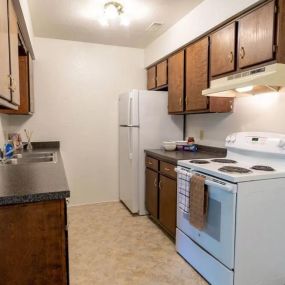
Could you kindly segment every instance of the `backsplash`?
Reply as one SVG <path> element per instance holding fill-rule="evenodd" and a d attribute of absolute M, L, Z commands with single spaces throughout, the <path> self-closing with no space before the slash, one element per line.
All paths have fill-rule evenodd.
<path fill-rule="evenodd" d="M 186 132 L 187 136 L 194 136 L 197 142 L 201 144 L 214 146 L 223 147 L 225 138 L 230 133 L 242 131 L 265 131 L 285 133 L 285 123 L 284 125 L 285 117 L 285 92 L 282 93 L 261 95 L 248 97 L 238 98 L 235 99 L 234 112 L 226 114 L 203 114 L 187 115 L 187 127 Z M 204 131 L 204 137 L 201 141 L 200 137 L 200 130 Z"/>

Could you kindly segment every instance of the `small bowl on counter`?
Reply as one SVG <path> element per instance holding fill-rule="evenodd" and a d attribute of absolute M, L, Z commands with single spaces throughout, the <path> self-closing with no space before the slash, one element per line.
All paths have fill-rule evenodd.
<path fill-rule="evenodd" d="M 176 142 L 174 141 L 165 141 L 162 143 L 162 147 L 167 151 L 172 151 L 176 150 Z"/>

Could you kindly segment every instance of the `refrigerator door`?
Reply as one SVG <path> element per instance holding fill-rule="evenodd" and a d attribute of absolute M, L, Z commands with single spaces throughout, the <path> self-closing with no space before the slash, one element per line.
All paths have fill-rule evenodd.
<path fill-rule="evenodd" d="M 119 97 L 119 125 L 122 126 L 138 126 L 139 124 L 139 91 L 137 90 L 133 90 L 128 93 L 121 94 Z"/>
<path fill-rule="evenodd" d="M 139 153 L 138 149 L 139 141 L 139 127 L 120 127 L 119 134 L 119 193 L 120 199 L 129 209 L 133 213 L 137 213 L 139 209 L 138 196 L 138 175 L 139 159 L 138 155 Z"/>

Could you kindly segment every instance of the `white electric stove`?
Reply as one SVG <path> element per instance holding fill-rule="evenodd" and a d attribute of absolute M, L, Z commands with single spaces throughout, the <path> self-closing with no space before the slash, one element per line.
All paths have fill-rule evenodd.
<path fill-rule="evenodd" d="M 177 221 L 176 244 L 177 251 L 207 280 L 213 285 L 285 285 L 285 159 L 285 134 L 253 132 L 242 132 L 233 134 L 226 138 L 227 158 L 179 161 L 177 169 L 178 177 L 177 202 Z M 205 177 L 205 182 L 209 195 L 209 204 L 206 224 L 204 230 L 198 230 L 189 223 L 189 198 L 191 177 L 196 174 Z"/>

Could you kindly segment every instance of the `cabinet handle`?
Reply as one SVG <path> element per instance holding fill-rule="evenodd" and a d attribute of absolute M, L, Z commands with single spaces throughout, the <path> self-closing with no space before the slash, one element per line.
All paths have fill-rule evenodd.
<path fill-rule="evenodd" d="M 166 167 L 164 169 L 165 171 L 169 171 L 172 170 Z"/>
<path fill-rule="evenodd" d="M 154 164 L 150 161 L 148 161 L 148 164 L 150 165 Z"/>
<path fill-rule="evenodd" d="M 157 178 L 155 178 L 154 182 L 154 186 L 157 187 Z"/>
<path fill-rule="evenodd" d="M 161 184 L 161 179 L 159 182 L 159 189 L 161 190 L 162 189 Z"/>
<path fill-rule="evenodd" d="M 180 96 L 179 102 L 179 106 L 182 106 L 182 98 Z"/>
<path fill-rule="evenodd" d="M 230 63 L 232 63 L 234 58 L 233 52 L 231 51 L 228 57 L 230 61 Z"/>
<path fill-rule="evenodd" d="M 244 59 L 245 55 L 245 51 L 244 47 L 241 47 L 240 52 L 240 58 L 243 59 Z"/>
<path fill-rule="evenodd" d="M 188 96 L 186 96 L 185 100 L 186 108 L 188 105 Z"/>
<path fill-rule="evenodd" d="M 13 75 L 8 75 L 9 80 L 10 78 L 9 82 L 10 80 L 9 84 L 8 89 L 12 91 L 13 92 L 17 91 L 16 90 L 16 86 L 15 79 L 11 76 Z"/>

